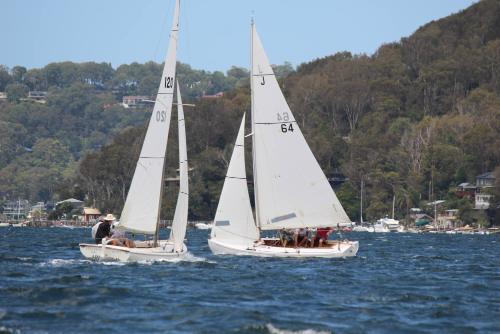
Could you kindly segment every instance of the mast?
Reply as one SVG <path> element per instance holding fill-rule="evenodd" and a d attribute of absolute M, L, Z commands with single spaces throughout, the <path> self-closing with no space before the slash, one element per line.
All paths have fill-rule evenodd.
<path fill-rule="evenodd" d="M 393 196 L 392 211 L 392 219 L 394 219 L 395 213 L 395 193 Z"/>
<path fill-rule="evenodd" d="M 177 81 L 177 107 L 179 154 L 179 190 L 177 202 L 172 223 L 171 231 L 169 240 L 174 243 L 174 251 L 179 252 L 183 251 L 183 242 L 185 237 L 188 214 L 189 188 L 188 175 L 188 169 L 187 146 L 186 141 L 185 120 L 182 100 L 179 83 Z"/>
<path fill-rule="evenodd" d="M 362 177 L 361 182 L 361 192 L 360 209 L 360 223 L 362 226 L 363 222 L 363 195 L 364 181 Z"/>
<path fill-rule="evenodd" d="M 134 233 L 152 235 L 156 246 L 158 240 L 161 208 L 165 171 L 165 163 L 174 89 L 176 62 L 177 38 L 179 27 L 179 0 L 176 0 L 172 25 L 165 62 L 152 113 L 134 174 L 121 215 L 121 229 Z"/>
<path fill-rule="evenodd" d="M 160 228 L 160 220 L 161 206 L 164 190 L 165 185 L 164 182 L 164 175 L 165 167 L 164 165 L 165 159 L 163 159 L 163 166 L 161 177 L 161 188 L 160 192 L 158 209 L 157 220 L 156 229 L 154 234 L 154 238 L 153 247 L 157 247 L 158 245 L 159 236 Z"/>
<path fill-rule="evenodd" d="M 165 158 L 166 152 L 166 148 L 164 153 L 163 158 L 161 178 L 161 184 L 160 195 L 158 201 L 158 207 L 156 227 L 155 229 L 153 247 L 158 247 L 158 242 L 160 229 L 161 209 L 162 200 L 164 192 L 164 188 Z M 176 0 L 176 3 L 174 11 L 174 17 L 173 21 L 170 36 L 171 40 L 173 35 L 175 39 L 175 43 L 177 46 L 177 35 L 179 28 L 179 18 L 180 4 L 180 0 Z M 171 95 L 173 96 L 173 82 L 175 75 L 175 64 L 173 77 L 169 81 L 171 82 L 172 90 Z M 165 78 L 165 87 L 167 87 L 167 78 Z M 172 97 L 170 101 L 170 110 L 172 103 L 173 97 Z M 170 42 L 169 44 L 169 48 L 170 50 Z M 166 55 L 168 55 L 169 50 Z M 167 65 L 165 62 L 165 66 Z M 160 94 L 160 92 L 157 93 Z"/>
<path fill-rule="evenodd" d="M 254 103 L 254 96 L 253 73 L 253 65 L 254 31 L 254 19 L 252 16 L 251 23 L 251 60 L 250 73 L 251 95 L 251 121 L 252 143 L 252 162 L 253 172 L 254 192 L 255 214 L 255 221 L 260 233 L 260 229 L 261 223 L 259 217 L 259 206 L 257 198 L 258 197 L 257 174 L 256 164 L 255 143 L 255 126 Z"/>

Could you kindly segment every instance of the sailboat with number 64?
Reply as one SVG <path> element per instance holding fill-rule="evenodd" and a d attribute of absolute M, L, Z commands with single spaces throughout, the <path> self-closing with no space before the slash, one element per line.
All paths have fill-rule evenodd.
<path fill-rule="evenodd" d="M 244 143 L 244 116 L 240 127 L 222 191 L 208 244 L 214 254 L 226 254 L 277 257 L 351 257 L 357 254 L 359 243 L 355 241 L 341 240 L 326 240 L 318 245 L 311 240 L 308 247 L 289 245 L 278 238 L 260 238 L 261 231 L 285 231 L 293 229 L 325 229 L 351 223 L 308 145 L 283 95 L 252 22 L 251 82 L 252 130 L 252 147 L 255 206 L 255 221 L 250 205 L 245 168 Z"/>

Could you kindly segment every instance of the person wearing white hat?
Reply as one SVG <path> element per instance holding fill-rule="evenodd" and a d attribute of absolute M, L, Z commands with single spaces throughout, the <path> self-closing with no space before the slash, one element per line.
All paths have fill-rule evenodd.
<path fill-rule="evenodd" d="M 98 227 L 95 236 L 95 240 L 96 244 L 100 244 L 102 243 L 104 238 L 109 238 L 111 235 L 111 226 L 115 218 L 112 214 L 107 214 L 103 221 Z"/>

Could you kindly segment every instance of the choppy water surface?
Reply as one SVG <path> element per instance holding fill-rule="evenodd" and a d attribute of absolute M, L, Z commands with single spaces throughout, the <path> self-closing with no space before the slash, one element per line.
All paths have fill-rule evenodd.
<path fill-rule="evenodd" d="M 187 261 L 137 264 L 99 263 L 84 260 L 78 250 L 78 242 L 89 241 L 90 229 L 61 229 L 1 228 L 0 233 L 0 332 L 43 333 L 160 333 L 213 333 L 218 332 L 241 333 L 477 333 L 500 332 L 500 236 L 387 234 L 351 233 L 348 238 L 360 240 L 358 257 L 351 259 L 269 259 L 211 255 L 206 242 L 208 231 L 188 230 L 188 247 L 193 256 Z"/>

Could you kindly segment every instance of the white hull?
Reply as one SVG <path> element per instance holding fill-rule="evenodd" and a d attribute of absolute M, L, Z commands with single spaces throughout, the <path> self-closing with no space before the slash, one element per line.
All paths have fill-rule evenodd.
<path fill-rule="evenodd" d="M 250 247 L 243 245 L 238 245 L 222 242 L 215 239 L 209 239 L 208 243 L 211 250 L 214 254 L 219 255 L 225 254 L 230 255 L 257 256 L 262 257 L 292 257 L 296 258 L 309 257 L 336 258 L 352 257 L 356 255 L 360 244 L 356 241 L 341 241 L 339 246 L 315 248 L 293 247 L 283 247 L 269 246 L 259 243 Z"/>
<path fill-rule="evenodd" d="M 373 228 L 375 233 L 386 233 L 391 232 L 391 230 L 384 226 L 374 226 L 374 228 Z"/>
<path fill-rule="evenodd" d="M 213 224 L 200 223 L 196 223 L 195 226 L 196 230 L 197 229 L 205 230 L 212 229 L 213 225 Z"/>
<path fill-rule="evenodd" d="M 161 241 L 159 247 L 148 247 L 130 248 L 119 246 L 96 244 L 80 244 L 80 251 L 86 258 L 98 261 L 112 261 L 129 262 L 152 261 L 159 261 L 173 259 L 181 257 L 187 253 L 187 247 L 184 245 L 182 252 L 173 252 L 173 243 L 166 241 Z"/>
<path fill-rule="evenodd" d="M 0 223 L 0 227 L 8 227 L 11 225 L 8 223 Z"/>

